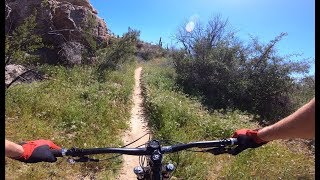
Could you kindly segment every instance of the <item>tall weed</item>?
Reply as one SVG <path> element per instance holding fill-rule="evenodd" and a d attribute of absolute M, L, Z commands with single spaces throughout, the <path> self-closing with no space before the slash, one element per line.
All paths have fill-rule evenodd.
<path fill-rule="evenodd" d="M 133 63 L 124 65 L 121 70 L 115 71 L 110 71 L 105 74 L 107 80 L 102 83 L 99 82 L 95 68 L 86 66 L 77 66 L 73 68 L 68 68 L 56 66 L 42 66 L 41 70 L 50 76 L 49 80 L 27 84 L 16 85 L 6 91 L 6 126 L 5 128 L 6 138 L 15 142 L 21 142 L 27 140 L 40 139 L 50 139 L 60 146 L 67 148 L 76 147 L 84 148 L 121 146 L 122 142 L 120 136 L 123 130 L 128 127 L 127 123 L 130 117 L 131 101 L 131 94 L 134 83 L 133 77 L 135 64 Z M 97 163 L 75 164 L 71 165 L 66 163 L 66 159 L 60 158 L 57 163 L 49 164 L 50 163 L 25 164 L 6 158 L 6 178 L 11 179 L 80 179 L 85 177 L 102 179 L 106 177 L 112 177 L 120 166 L 121 160 L 118 158 L 107 161 L 102 161 Z"/>

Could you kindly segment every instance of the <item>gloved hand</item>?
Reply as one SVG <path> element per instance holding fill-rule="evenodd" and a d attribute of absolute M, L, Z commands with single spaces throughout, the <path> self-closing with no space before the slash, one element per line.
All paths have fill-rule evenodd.
<path fill-rule="evenodd" d="M 238 146 L 228 152 L 233 155 L 235 155 L 239 154 L 239 153 L 248 148 L 256 148 L 261 146 L 264 144 L 268 143 L 268 141 L 265 141 L 261 139 L 257 136 L 258 129 L 254 130 L 246 129 L 242 129 L 235 131 L 235 132 L 232 137 L 238 139 Z"/>
<path fill-rule="evenodd" d="M 46 140 L 40 139 L 42 140 L 38 140 L 23 142 L 19 144 L 23 146 L 24 152 L 20 157 L 16 159 L 19 160 L 19 161 L 28 163 L 47 162 L 53 162 L 57 161 L 57 158 L 55 157 L 54 156 L 50 150 L 50 149 L 54 149 L 59 150 L 62 148 L 58 146 L 51 141 L 50 140 Z"/>

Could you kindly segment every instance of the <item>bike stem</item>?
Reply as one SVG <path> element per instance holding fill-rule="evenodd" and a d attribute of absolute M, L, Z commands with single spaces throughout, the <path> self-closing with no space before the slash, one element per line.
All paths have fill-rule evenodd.
<path fill-rule="evenodd" d="M 147 146 L 147 149 L 151 154 L 150 158 L 151 162 L 150 167 L 151 165 L 152 175 L 152 179 L 155 180 L 161 180 L 162 172 L 162 160 L 163 156 L 161 153 L 161 147 L 160 142 L 156 140 L 153 140 L 149 142 Z"/>

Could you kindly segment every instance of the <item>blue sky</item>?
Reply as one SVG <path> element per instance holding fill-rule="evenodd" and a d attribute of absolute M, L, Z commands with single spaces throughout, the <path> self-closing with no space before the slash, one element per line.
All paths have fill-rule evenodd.
<path fill-rule="evenodd" d="M 211 16 L 218 14 L 224 19 L 228 19 L 231 26 L 238 31 L 237 35 L 241 39 L 245 41 L 249 39 L 249 35 L 259 38 L 261 42 L 266 43 L 273 39 L 282 32 L 286 32 L 289 34 L 281 40 L 276 47 L 280 55 L 296 53 L 303 53 L 298 59 L 308 58 L 315 59 L 315 0 L 183 0 L 164 0 L 160 1 L 144 0 L 90 0 L 91 3 L 98 12 L 98 16 L 104 19 L 109 29 L 114 33 L 120 36 L 127 31 L 129 26 L 134 29 L 141 30 L 140 38 L 145 41 L 154 43 L 158 43 L 160 37 L 162 37 L 163 44 L 171 46 L 174 42 L 171 37 L 174 35 L 179 25 L 186 21 L 196 18 L 205 24 Z M 310 74 L 314 74 L 314 64 L 310 70 Z"/>

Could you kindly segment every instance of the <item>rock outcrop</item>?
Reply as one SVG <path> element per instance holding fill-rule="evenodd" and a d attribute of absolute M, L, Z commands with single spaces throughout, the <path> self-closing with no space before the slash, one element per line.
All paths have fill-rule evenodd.
<path fill-rule="evenodd" d="M 6 0 L 6 21 L 5 28 L 6 32 L 10 32 L 20 25 L 26 17 L 30 16 L 36 9 L 37 13 L 36 20 L 37 24 L 36 29 L 37 34 L 41 35 L 44 43 L 54 47 L 52 48 L 41 48 L 38 53 L 40 54 L 43 61 L 47 63 L 55 64 L 59 63 L 64 64 L 78 64 L 83 62 L 83 52 L 89 49 L 90 43 L 87 37 L 89 31 L 93 38 L 98 43 L 107 42 L 109 36 L 107 26 L 103 19 L 102 19 L 97 16 L 97 11 L 92 6 L 88 0 Z"/>
<path fill-rule="evenodd" d="M 6 86 L 10 84 L 11 82 L 12 84 L 12 81 L 20 75 L 24 73 L 26 70 L 26 68 L 21 65 L 17 65 L 11 64 L 5 67 L 5 82 Z"/>
<path fill-rule="evenodd" d="M 25 67 L 21 65 L 14 64 L 10 64 L 5 67 L 5 85 L 7 88 L 13 84 L 28 83 L 30 83 L 38 80 L 42 80 L 44 77 L 43 75 L 39 73 L 32 69 L 28 69 Z"/>
<path fill-rule="evenodd" d="M 139 42 L 137 45 L 137 54 L 136 54 L 138 58 L 145 60 L 151 60 L 151 59 L 165 56 L 165 53 L 159 45 L 155 45 L 150 43 L 143 42 Z"/>

